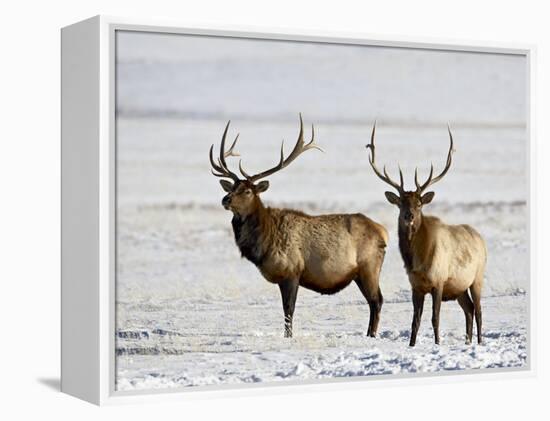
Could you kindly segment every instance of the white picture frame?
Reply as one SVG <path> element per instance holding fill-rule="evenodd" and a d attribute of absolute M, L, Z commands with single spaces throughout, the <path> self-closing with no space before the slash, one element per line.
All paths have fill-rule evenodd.
<path fill-rule="evenodd" d="M 271 28 L 258 32 L 256 28 L 228 26 L 195 27 L 172 22 L 98 16 L 63 28 L 61 32 L 62 60 L 62 267 L 62 365 L 61 388 L 63 392 L 99 405 L 144 401 L 173 400 L 264 393 L 276 387 L 279 394 L 347 387 L 379 387 L 382 379 L 357 378 L 307 382 L 245 386 L 230 386 L 139 392 L 121 392 L 114 389 L 115 348 L 114 344 L 115 274 L 115 155 L 115 72 L 114 35 L 117 30 L 160 32 L 168 33 L 320 42 L 495 53 L 520 54 L 526 56 L 528 69 L 527 128 L 527 165 L 529 176 L 528 208 L 529 220 L 533 221 L 535 197 L 533 177 L 535 173 L 532 143 L 532 103 L 534 46 L 491 44 L 482 42 L 464 44 L 453 40 L 399 39 L 356 34 L 301 31 L 290 33 Z M 532 336 L 535 311 L 536 281 L 534 277 L 534 230 L 529 221 L 530 272 L 528 336 L 529 344 L 527 366 L 521 369 L 482 370 L 474 374 L 484 378 L 533 376 L 537 369 Z M 418 381 L 433 382 L 465 381 L 472 377 L 470 371 L 449 376 L 444 373 L 385 377 L 383 383 L 413 384 Z"/>

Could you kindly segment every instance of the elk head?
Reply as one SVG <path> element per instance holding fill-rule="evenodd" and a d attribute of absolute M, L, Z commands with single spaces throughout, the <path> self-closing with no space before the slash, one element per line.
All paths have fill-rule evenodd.
<path fill-rule="evenodd" d="M 434 169 L 432 164 L 428 178 L 423 184 L 419 184 L 417 167 L 415 170 L 415 179 L 416 191 L 405 191 L 404 185 L 403 174 L 399 166 L 400 183 L 399 184 L 390 178 L 384 165 L 382 173 L 376 166 L 375 161 L 375 146 L 374 142 L 376 123 L 375 121 L 372 132 L 370 144 L 366 145 L 367 149 L 371 152 L 369 159 L 370 165 L 377 176 L 382 180 L 397 190 L 397 195 L 390 191 L 385 192 L 385 196 L 390 203 L 398 206 L 400 210 L 399 219 L 399 229 L 406 233 L 409 241 L 418 230 L 422 222 L 422 209 L 423 205 L 428 204 L 433 200 L 435 193 L 431 192 L 424 193 L 427 188 L 442 179 L 448 171 L 452 163 L 453 139 L 449 125 L 448 129 L 450 140 L 450 144 L 445 167 L 441 173 L 434 178 L 433 173 Z"/>
<path fill-rule="evenodd" d="M 223 189 L 227 194 L 222 200 L 222 204 L 226 210 L 231 210 L 234 214 L 244 217 L 250 215 L 256 210 L 260 203 L 259 195 L 267 190 L 269 186 L 268 180 L 259 181 L 281 170 L 286 167 L 302 153 L 310 149 L 315 149 L 322 150 L 314 142 L 314 129 L 312 125 L 312 139 L 306 144 L 303 139 L 303 121 L 300 113 L 300 130 L 297 142 L 288 157 L 284 159 L 284 141 L 281 146 L 280 159 L 277 165 L 267 170 L 254 175 L 250 175 L 243 169 L 242 160 L 239 163 L 239 170 L 243 178 L 241 178 L 229 169 L 225 160 L 228 156 L 239 156 L 233 150 L 239 135 L 237 135 L 229 150 L 225 152 L 225 143 L 230 121 L 227 124 L 222 137 L 219 157 L 215 163 L 213 156 L 214 144 L 210 149 L 210 162 L 212 166 L 212 174 L 217 177 L 227 178 L 232 181 L 220 179 L 220 183 Z"/>

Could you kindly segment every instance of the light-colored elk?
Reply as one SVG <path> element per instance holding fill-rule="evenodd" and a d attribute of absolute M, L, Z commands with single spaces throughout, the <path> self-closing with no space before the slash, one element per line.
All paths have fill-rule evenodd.
<path fill-rule="evenodd" d="M 210 150 L 210 160 L 214 176 L 231 179 L 219 181 L 227 194 L 222 201 L 222 206 L 233 213 L 232 224 L 235 240 L 243 257 L 254 263 L 266 280 L 279 286 L 283 304 L 285 337 L 291 337 L 293 315 L 299 286 L 324 294 L 333 294 L 345 288 L 351 281 L 355 281 L 369 304 L 370 312 L 368 335 L 374 337 L 376 333 L 383 300 L 379 285 L 379 276 L 384 257 L 387 240 L 387 232 L 384 227 L 361 214 L 339 214 L 311 216 L 299 211 L 265 207 L 259 196 L 269 188 L 269 181 L 260 180 L 285 168 L 303 152 L 320 148 L 314 143 L 313 128 L 311 142 L 305 143 L 303 139 L 303 122 L 300 114 L 300 129 L 297 142 L 290 154 L 285 158 L 282 146 L 279 163 L 272 168 L 250 176 L 239 162 L 241 177 L 229 170 L 225 158 L 231 155 L 236 155 L 233 151 L 238 135 L 229 150 L 225 152 L 225 142 L 229 126 L 228 122 L 222 137 L 219 157 L 216 163 L 213 157 L 213 144 Z"/>
<path fill-rule="evenodd" d="M 453 137 L 449 127 L 450 144 L 445 169 L 437 176 L 433 178 L 433 164 L 427 181 L 422 184 L 418 183 L 418 173 L 415 169 L 415 191 L 405 191 L 402 172 L 399 167 L 400 183 L 393 181 L 388 175 L 384 166 L 383 172 L 379 171 L 375 163 L 375 124 L 372 131 L 371 142 L 367 147 L 371 152 L 369 162 L 376 175 L 385 182 L 397 190 L 398 195 L 391 192 L 385 192 L 387 200 L 391 203 L 398 206 L 400 210 L 398 224 L 399 247 L 412 289 L 412 298 L 414 309 L 410 341 L 410 346 L 414 346 L 422 314 L 425 294 L 431 293 L 433 305 L 432 314 L 432 322 L 436 344 L 439 344 L 439 318 L 441 302 L 456 299 L 465 313 L 467 342 L 471 344 L 474 314 L 476 322 L 478 342 L 482 343 L 482 322 L 481 297 L 487 253 L 484 241 L 478 232 L 468 225 L 447 225 L 436 217 L 423 215 L 422 206 L 431 202 L 434 196 L 433 192 L 424 193 L 427 188 L 443 178 L 451 166 L 453 149 Z"/>

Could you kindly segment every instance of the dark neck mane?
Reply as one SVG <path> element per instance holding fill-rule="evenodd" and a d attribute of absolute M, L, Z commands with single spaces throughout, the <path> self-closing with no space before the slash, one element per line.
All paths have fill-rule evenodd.
<path fill-rule="evenodd" d="M 245 217 L 234 215 L 232 221 L 232 225 L 234 233 L 235 241 L 241 252 L 242 257 L 246 258 L 257 266 L 261 266 L 264 260 L 267 250 L 266 243 L 268 243 L 271 230 L 272 222 L 269 209 L 266 209 L 260 201 L 255 212 Z"/>
<path fill-rule="evenodd" d="M 406 229 L 402 228 L 400 223 L 398 225 L 398 229 L 399 247 L 400 253 L 404 262 L 406 270 L 409 272 L 413 269 L 414 251 L 413 247 L 413 243 L 415 239 L 423 230 L 425 228 L 424 223 L 425 219 L 423 215 L 421 217 L 421 223 L 417 231 L 412 235 L 410 241 L 407 234 Z"/>
<path fill-rule="evenodd" d="M 399 247 L 400 253 L 404 262 L 406 270 L 408 271 L 412 270 L 413 261 L 412 238 L 410 241 L 405 230 L 400 225 L 398 229 Z"/>

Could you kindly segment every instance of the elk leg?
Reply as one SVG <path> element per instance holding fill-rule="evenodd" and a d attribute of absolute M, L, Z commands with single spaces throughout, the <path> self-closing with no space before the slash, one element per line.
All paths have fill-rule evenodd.
<path fill-rule="evenodd" d="M 367 336 L 371 337 L 375 337 L 377 332 L 380 316 L 381 309 L 383 302 L 383 297 L 380 289 L 378 288 L 377 292 L 371 293 L 365 291 L 360 281 L 356 281 L 361 291 L 367 300 L 369 307 L 369 323 L 367 332 Z"/>
<path fill-rule="evenodd" d="M 417 334 L 419 328 L 423 310 L 424 302 L 424 298 L 425 298 L 424 294 L 413 290 L 412 295 L 413 307 L 414 311 L 413 314 L 413 318 L 411 330 L 411 334 L 409 346 L 415 346 Z"/>
<path fill-rule="evenodd" d="M 285 330 L 284 337 L 292 337 L 292 323 L 299 283 L 296 281 L 290 280 L 286 280 L 279 283 L 279 286 L 281 293 L 284 315 L 284 324 Z"/>
<path fill-rule="evenodd" d="M 470 288 L 470 292 L 473 300 L 474 310 L 476 325 L 478 344 L 482 344 L 482 321 L 481 298 L 481 282 L 475 281 L 473 285 Z"/>
<path fill-rule="evenodd" d="M 434 334 L 435 340 L 435 344 L 439 345 L 440 343 L 439 330 L 439 326 L 440 312 L 442 300 L 442 292 L 443 292 L 442 288 L 435 289 L 434 287 L 431 294 L 432 296 L 432 323 Z"/>
<path fill-rule="evenodd" d="M 375 337 L 377 332 L 379 322 L 380 318 L 381 309 L 383 304 L 383 296 L 381 291 L 379 287 L 378 289 L 378 298 L 376 308 L 376 316 L 373 322 L 372 331 L 373 337 Z"/>
<path fill-rule="evenodd" d="M 459 296 L 457 300 L 464 312 L 466 321 L 466 344 L 468 345 L 472 343 L 473 328 L 474 305 L 467 291 L 466 291 L 460 296 Z"/>
<path fill-rule="evenodd" d="M 376 335 L 380 318 L 380 314 L 383 303 L 383 297 L 379 285 L 379 274 L 382 261 L 377 267 L 370 267 L 376 265 L 366 265 L 360 268 L 360 274 L 356 282 L 359 288 L 369 305 L 369 323 L 367 333 L 368 336 L 375 337 Z"/>

